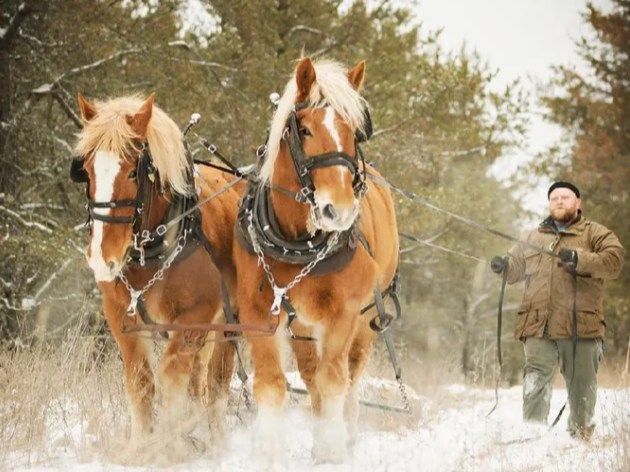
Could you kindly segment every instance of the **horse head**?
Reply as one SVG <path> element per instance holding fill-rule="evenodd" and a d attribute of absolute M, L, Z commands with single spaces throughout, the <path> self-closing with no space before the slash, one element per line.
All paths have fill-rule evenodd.
<path fill-rule="evenodd" d="M 93 104 L 79 94 L 78 101 L 84 125 L 75 148 L 80 157 L 73 162 L 72 175 L 74 179 L 86 181 L 91 226 L 90 231 L 90 243 L 86 252 L 88 263 L 94 272 L 97 281 L 113 281 L 124 266 L 130 250 L 143 229 L 155 227 L 164 214 L 169 196 L 172 192 L 189 193 L 185 151 L 179 129 L 166 114 L 154 105 L 154 94 L 143 101 L 137 97 L 123 97 Z"/>
<path fill-rule="evenodd" d="M 348 230 L 356 220 L 359 210 L 359 201 L 364 190 L 364 169 L 360 162 L 357 143 L 368 133 L 367 110 L 366 103 L 358 92 L 363 82 L 365 71 L 365 61 L 360 62 L 350 70 L 346 70 L 337 63 L 327 62 L 313 64 L 309 58 L 303 58 L 297 65 L 293 79 L 289 83 L 280 101 L 270 132 L 269 155 L 261 171 L 262 178 L 270 178 L 275 185 L 294 188 L 297 181 L 303 201 L 310 204 L 308 227 L 326 232 Z M 282 124 L 280 137 L 278 123 Z"/>

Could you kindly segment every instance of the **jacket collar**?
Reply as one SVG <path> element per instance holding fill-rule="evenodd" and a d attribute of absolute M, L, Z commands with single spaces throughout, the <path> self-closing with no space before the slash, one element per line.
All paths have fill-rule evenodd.
<path fill-rule="evenodd" d="M 578 210 L 578 214 L 569 224 L 564 230 L 560 231 L 559 232 L 552 217 L 549 216 L 539 224 L 538 232 L 546 232 L 566 234 L 581 235 L 585 228 L 587 220 L 582 216 L 581 210 Z"/>

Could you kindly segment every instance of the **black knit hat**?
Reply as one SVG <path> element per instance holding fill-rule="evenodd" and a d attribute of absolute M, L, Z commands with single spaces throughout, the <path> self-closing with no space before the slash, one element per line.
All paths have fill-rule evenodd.
<path fill-rule="evenodd" d="M 550 187 L 548 191 L 548 200 L 552 191 L 557 188 L 567 188 L 574 192 L 577 197 L 580 198 L 580 192 L 578 188 L 576 186 L 569 182 L 563 181 L 558 181 L 553 183 Z"/>

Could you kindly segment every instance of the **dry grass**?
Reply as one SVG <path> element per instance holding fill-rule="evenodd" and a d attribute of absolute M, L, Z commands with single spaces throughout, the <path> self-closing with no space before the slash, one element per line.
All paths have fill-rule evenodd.
<path fill-rule="evenodd" d="M 0 469 L 40 466 L 61 467 L 65 461 L 74 463 L 95 461 L 113 464 L 141 464 L 166 465 L 191 459 L 191 455 L 209 458 L 216 457 L 206 446 L 212 443 L 212 437 L 194 434 L 202 440 L 192 444 L 177 443 L 175 453 L 164 454 L 164 442 L 174 438 L 154 435 L 139 454 L 130 459 L 125 450 L 129 427 L 128 413 L 122 377 L 122 366 L 115 343 L 109 336 L 102 337 L 87 335 L 78 328 L 69 332 L 62 341 L 51 344 L 42 343 L 27 349 L 0 349 Z M 419 396 L 413 400 L 414 415 L 410 417 L 395 413 L 386 413 L 364 408 L 361 415 L 362 428 L 401 432 L 434 425 L 436 419 L 445 409 L 467 407 L 476 401 L 474 394 L 468 397 L 445 394 L 443 384 L 463 383 L 463 377 L 458 371 L 457 359 L 415 357 L 402 348 L 399 352 L 406 382 Z M 630 419 L 627 412 L 627 394 L 621 393 L 607 400 L 607 410 L 597 421 L 608 434 L 599 437 L 592 446 L 614 451 L 614 458 L 602 453 L 600 465 L 607 470 L 630 470 Z M 628 378 L 624 373 L 624 361 L 608 360 L 602 365 L 601 378 L 603 386 L 610 388 L 629 387 Z M 378 343 L 368 370 L 368 375 L 393 380 L 393 372 L 382 343 Z M 401 402 L 397 389 L 372 386 L 361 389 L 361 398 L 399 406 Z M 290 403 L 303 405 L 309 400 L 293 396 Z M 254 416 L 246 412 L 242 417 L 248 424 Z M 231 414 L 228 421 L 233 426 L 239 421 Z M 504 452 L 489 450 L 489 455 Z M 230 412 L 234 414 L 236 407 L 232 404 Z M 510 463 L 510 457 L 505 457 L 505 464 Z"/>
<path fill-rule="evenodd" d="M 29 466 L 54 463 L 61 447 L 71 456 L 83 460 L 94 452 L 113 445 L 118 431 L 126 427 L 126 406 L 120 372 L 121 367 L 115 348 L 95 337 L 79 336 L 72 332 L 64 342 L 56 346 L 43 344 L 30 349 L 0 351 L 0 443 L 0 467 Z"/>

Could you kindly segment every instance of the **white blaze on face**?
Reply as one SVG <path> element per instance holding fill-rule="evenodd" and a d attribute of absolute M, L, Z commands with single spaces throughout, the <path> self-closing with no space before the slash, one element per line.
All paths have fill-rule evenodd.
<path fill-rule="evenodd" d="M 95 190 L 94 201 L 99 202 L 106 202 L 112 200 L 115 179 L 120 169 L 121 160 L 118 155 L 105 151 L 96 151 L 94 158 Z M 101 246 L 103 238 L 103 228 L 104 222 L 97 220 L 92 220 L 92 236 L 90 244 L 90 251 L 88 262 L 93 271 L 97 281 L 113 281 L 116 275 L 109 269 L 107 262 L 103 258 Z M 95 208 L 94 212 L 100 214 L 107 215 L 112 211 L 108 208 Z"/>
<path fill-rule="evenodd" d="M 356 217 L 358 210 L 358 205 L 356 201 L 354 208 L 336 208 L 337 214 L 336 221 L 329 220 L 324 223 L 315 221 L 314 222 L 315 227 L 327 231 L 342 231 L 349 228 Z M 343 151 L 341 139 L 337 128 L 335 124 L 335 110 L 330 106 L 325 107 L 325 114 L 322 123 L 328 131 L 336 146 L 337 153 Z M 332 199 L 328 191 L 324 190 L 315 190 L 315 201 L 320 210 L 325 208 L 329 204 L 333 204 Z M 338 170 L 340 186 L 345 185 L 344 176 L 344 172 L 350 172 L 347 167 L 340 165 L 333 166 Z"/>
<path fill-rule="evenodd" d="M 323 124 L 329 132 L 330 135 L 334 141 L 338 152 L 342 152 L 342 145 L 340 137 L 337 129 L 335 125 L 335 110 L 330 106 L 325 107 L 325 114 Z M 342 166 L 336 166 L 340 174 L 340 178 L 343 182 L 343 176 L 342 172 L 345 170 L 348 171 Z"/>
<path fill-rule="evenodd" d="M 340 137 L 334 122 L 335 116 L 335 112 L 333 108 L 328 105 L 325 109 L 325 114 L 324 119 L 322 123 L 326 127 L 335 143 L 338 151 L 342 151 L 342 146 Z"/>

